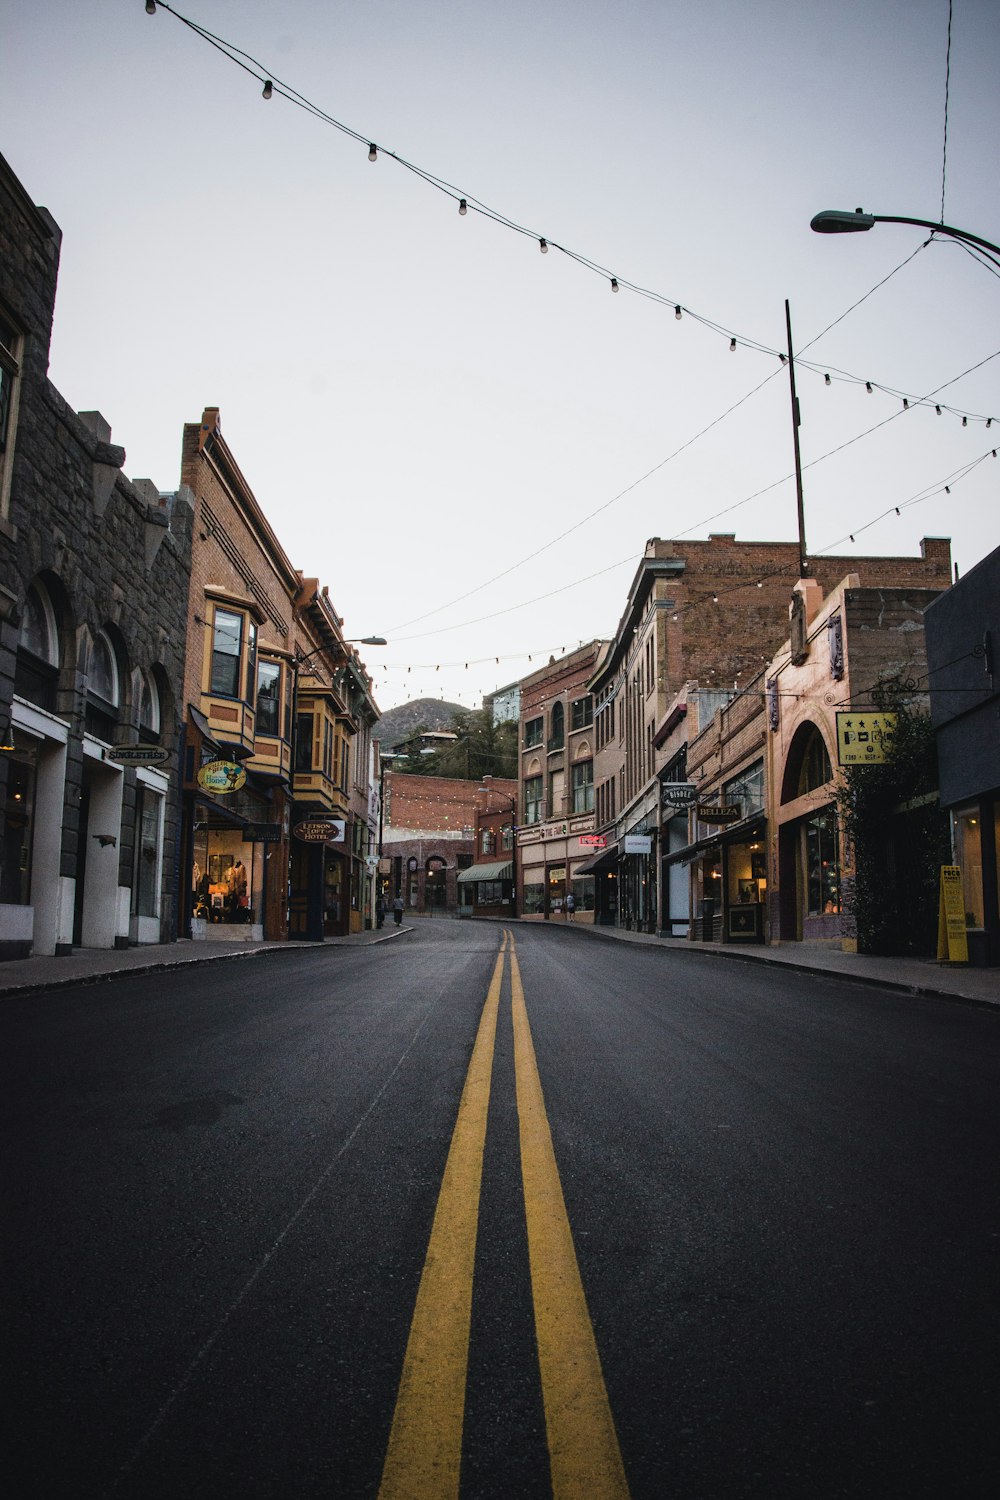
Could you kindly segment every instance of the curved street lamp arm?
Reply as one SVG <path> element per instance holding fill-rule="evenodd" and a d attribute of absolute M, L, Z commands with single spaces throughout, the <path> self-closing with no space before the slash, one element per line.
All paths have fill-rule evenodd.
<path fill-rule="evenodd" d="M 869 214 L 859 209 L 854 212 L 834 210 L 824 211 L 814 216 L 810 226 L 815 232 L 828 233 L 860 232 L 869 230 L 875 223 L 893 223 L 925 228 L 1000 257 L 1000 246 L 974 234 L 942 223 L 909 216 L 896 216 Z"/>

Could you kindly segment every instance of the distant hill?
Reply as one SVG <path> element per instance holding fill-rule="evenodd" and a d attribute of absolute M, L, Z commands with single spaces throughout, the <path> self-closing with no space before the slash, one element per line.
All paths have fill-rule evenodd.
<path fill-rule="evenodd" d="M 432 730 L 447 730 L 451 728 L 456 713 L 464 712 L 463 705 L 442 700 L 423 698 L 386 710 L 372 729 L 372 737 L 379 740 L 382 749 L 392 750 L 421 727 Z"/>

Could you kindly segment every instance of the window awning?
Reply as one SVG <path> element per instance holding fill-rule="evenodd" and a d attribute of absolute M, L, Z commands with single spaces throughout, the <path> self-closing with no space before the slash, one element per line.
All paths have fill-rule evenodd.
<path fill-rule="evenodd" d="M 619 852 L 619 844 L 616 842 L 609 845 L 583 863 L 574 867 L 573 876 L 596 873 L 617 864 Z"/>
<path fill-rule="evenodd" d="M 758 814 L 751 818 L 727 827 L 712 835 L 703 838 L 685 847 L 667 854 L 664 859 L 664 864 L 692 863 L 700 854 L 719 848 L 723 845 L 747 842 L 751 839 L 763 839 L 766 833 L 766 819 Z"/>
<path fill-rule="evenodd" d="M 512 861 L 503 861 L 499 862 L 474 865 L 458 873 L 458 883 L 512 879 L 513 875 L 513 866 Z"/>

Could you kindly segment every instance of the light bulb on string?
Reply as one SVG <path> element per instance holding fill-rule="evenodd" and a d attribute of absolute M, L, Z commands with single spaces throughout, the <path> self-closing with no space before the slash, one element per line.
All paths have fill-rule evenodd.
<path fill-rule="evenodd" d="M 869 395 L 873 393 L 873 387 L 870 381 L 865 382 L 866 391 Z"/>
<path fill-rule="evenodd" d="M 939 418 L 942 414 L 942 407 L 939 405 L 935 405 L 935 411 Z"/>
<path fill-rule="evenodd" d="M 539 246 L 541 254 L 547 254 L 549 249 L 547 241 L 544 237 L 539 239 Z"/>
<path fill-rule="evenodd" d="M 156 0 L 146 0 L 145 9 L 146 13 L 151 16 L 156 14 Z"/>
<path fill-rule="evenodd" d="M 787 362 L 787 356 L 782 352 L 780 352 L 778 357 L 782 365 L 785 365 Z"/>
<path fill-rule="evenodd" d="M 831 386 L 832 382 L 830 374 L 826 373 L 824 377 L 824 381 L 826 386 Z"/>
<path fill-rule="evenodd" d="M 262 97 L 266 100 L 272 99 L 273 87 L 272 81 L 268 79 L 269 80 L 265 80 L 262 92 Z"/>
<path fill-rule="evenodd" d="M 736 352 L 737 346 L 737 342 L 735 337 L 732 337 L 730 343 L 729 347 L 731 352 Z"/>
<path fill-rule="evenodd" d="M 968 424 L 968 420 L 967 416 L 963 416 L 962 421 L 962 426 L 967 428 Z"/>
<path fill-rule="evenodd" d="M 908 400 L 905 396 L 903 399 L 903 410 L 909 410 L 909 404 Z"/>
<path fill-rule="evenodd" d="M 615 277 L 611 277 L 610 282 L 612 292 L 618 293 L 619 289 L 619 285 L 617 280 Z"/>
<path fill-rule="evenodd" d="M 466 216 L 468 211 L 467 200 L 464 198 L 459 199 L 458 212 L 460 216 Z"/>
<path fill-rule="evenodd" d="M 374 163 L 377 159 L 377 147 L 375 143 L 370 143 L 368 151 L 368 160 Z"/>
<path fill-rule="evenodd" d="M 682 309 L 679 304 L 675 306 L 675 319 L 679 322 L 682 318 Z"/>

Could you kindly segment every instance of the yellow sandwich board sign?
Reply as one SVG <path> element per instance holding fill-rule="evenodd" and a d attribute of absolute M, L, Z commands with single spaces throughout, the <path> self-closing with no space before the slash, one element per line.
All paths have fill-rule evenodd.
<path fill-rule="evenodd" d="M 968 948 L 963 895 L 962 872 L 959 866 L 942 866 L 940 874 L 940 894 L 937 959 L 953 962 L 968 962 Z"/>
<path fill-rule="evenodd" d="M 897 715 L 893 713 L 843 711 L 836 714 L 838 753 L 838 764 L 841 766 L 884 763 L 896 732 Z"/>

